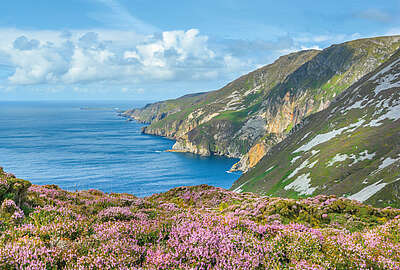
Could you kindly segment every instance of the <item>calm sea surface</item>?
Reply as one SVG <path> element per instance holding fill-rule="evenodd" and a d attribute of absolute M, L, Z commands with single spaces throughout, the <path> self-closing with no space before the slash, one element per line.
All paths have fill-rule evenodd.
<path fill-rule="evenodd" d="M 117 115 L 116 108 L 123 109 L 141 106 L 145 103 L 135 102 L 80 102 L 0 102 L 0 166 L 19 177 L 37 184 L 56 184 L 68 190 L 96 188 L 106 192 L 125 192 L 140 196 L 145 196 L 155 193 L 162 192 L 177 186 L 207 184 L 227 188 L 241 175 L 225 172 L 238 160 L 218 157 L 201 157 L 190 154 L 163 152 L 171 148 L 174 142 L 164 138 L 141 134 L 140 129 L 143 125 L 133 122 L 128 122 Z"/>

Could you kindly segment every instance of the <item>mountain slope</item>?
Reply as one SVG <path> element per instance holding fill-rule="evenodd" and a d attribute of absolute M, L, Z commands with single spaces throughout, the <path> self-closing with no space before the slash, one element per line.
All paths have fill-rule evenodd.
<path fill-rule="evenodd" d="M 266 195 L 290 197 L 296 198 L 319 194 L 332 194 L 343 196 L 380 206 L 386 205 L 399 206 L 400 202 L 400 50 L 388 61 L 375 71 L 366 76 L 352 86 L 337 98 L 328 108 L 305 119 L 292 133 L 289 137 L 271 149 L 267 155 L 252 169 L 235 182 L 231 189 L 238 191 L 252 191 Z"/>
<path fill-rule="evenodd" d="M 231 137 L 237 130 L 244 125 L 248 112 L 254 113 L 263 101 L 263 97 L 271 90 L 273 86 L 281 82 L 291 73 L 317 54 L 317 50 L 310 50 L 282 56 L 275 63 L 266 66 L 239 78 L 219 90 L 193 96 L 186 96 L 173 100 L 169 100 L 148 105 L 141 109 L 126 111 L 125 115 L 131 117 L 140 122 L 151 123 L 148 127 L 144 128 L 143 133 L 164 136 L 178 140 L 173 149 L 208 155 L 212 153 L 237 157 L 241 156 L 240 151 L 233 149 L 226 149 L 232 141 L 225 141 L 223 137 Z M 217 126 L 221 129 L 211 134 L 202 143 L 192 142 L 190 138 L 195 137 L 199 139 L 196 129 L 200 126 L 199 130 Z M 216 139 L 217 143 L 210 141 L 214 134 L 221 137 Z M 255 124 L 262 128 L 265 121 L 256 121 Z M 255 139 L 262 136 L 264 132 L 259 132 Z"/>
<path fill-rule="evenodd" d="M 284 139 L 294 126 L 301 122 L 304 117 L 326 108 L 335 97 L 363 76 L 373 70 L 391 56 L 400 46 L 400 36 L 392 36 L 357 40 L 332 46 L 322 51 L 304 51 L 291 54 L 281 57 L 274 63 L 248 74 L 229 84 L 220 90 L 149 105 L 144 108 L 126 112 L 130 116 L 139 121 L 151 123 L 142 131 L 148 134 L 165 136 L 178 140 L 172 148 L 176 151 L 183 151 L 206 155 L 214 154 L 240 158 L 242 160 L 231 169 L 245 171 L 256 164 L 272 146 Z"/>

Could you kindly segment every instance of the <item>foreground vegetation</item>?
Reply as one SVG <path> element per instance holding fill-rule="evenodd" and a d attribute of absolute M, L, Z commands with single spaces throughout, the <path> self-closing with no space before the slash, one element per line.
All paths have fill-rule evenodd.
<path fill-rule="evenodd" d="M 320 195 L 316 197 L 300 200 L 260 197 L 251 193 L 240 194 L 206 185 L 176 188 L 164 193 L 144 198 L 138 198 L 128 194 L 108 194 L 95 190 L 72 192 L 65 191 L 54 185 L 38 186 L 17 178 L 0 170 L 0 198 L 1 202 L 0 217 L 0 268 L 5 269 L 218 269 L 400 269 L 400 210 L 391 208 L 378 209 L 348 199 Z"/>

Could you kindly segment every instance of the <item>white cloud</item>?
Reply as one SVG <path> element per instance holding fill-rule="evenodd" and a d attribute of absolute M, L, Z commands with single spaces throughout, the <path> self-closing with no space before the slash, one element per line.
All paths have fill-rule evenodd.
<path fill-rule="evenodd" d="M 214 58 L 215 54 L 212 50 L 208 48 L 208 37 L 199 35 L 199 31 L 196 29 L 191 29 L 187 31 L 175 31 L 163 32 L 161 39 L 154 42 L 139 45 L 132 51 L 126 51 L 124 55 L 125 59 L 133 59 L 137 60 L 146 67 L 153 66 L 157 67 L 178 66 L 191 58 L 198 60 L 200 65 L 202 60 L 206 61 Z"/>
<path fill-rule="evenodd" d="M 229 72 L 240 70 L 245 66 L 242 61 L 224 52 L 218 52 L 209 42 L 207 36 L 201 35 L 197 29 L 192 29 L 185 31 L 167 31 L 160 34 L 144 36 L 129 32 L 115 31 L 128 39 L 111 39 L 118 35 L 110 31 L 73 31 L 69 32 L 45 31 L 27 32 L 20 30 L 0 29 L 0 36 L 3 31 L 8 39 L 0 41 L 0 54 L 5 63 L 14 68 L 15 72 L 7 78 L 10 84 L 19 85 L 48 84 L 68 84 L 102 82 L 127 83 L 172 80 L 183 80 L 187 81 L 208 78 L 217 78 Z M 110 36 L 110 40 L 104 39 Z"/>
<path fill-rule="evenodd" d="M 31 85 L 72 85 L 81 87 L 85 84 L 97 84 L 92 88 L 97 90 L 103 85 L 118 85 L 116 89 L 127 88 L 131 92 L 129 85 L 135 85 L 135 88 L 152 89 L 149 85 L 160 83 L 173 83 L 187 86 L 193 81 L 229 81 L 258 67 L 268 64 L 281 55 L 303 49 L 320 49 L 320 40 L 327 40 L 352 39 L 348 36 L 330 36 L 305 34 L 294 37 L 285 36 L 273 41 L 252 40 L 238 40 L 228 39 L 220 40 L 212 39 L 201 33 L 197 29 L 166 31 L 154 34 L 145 34 L 127 30 L 93 29 L 86 29 L 65 31 L 27 30 L 10 28 L 0 29 L 0 82 L 6 86 Z"/>
<path fill-rule="evenodd" d="M 67 72 L 72 48 L 68 42 L 59 47 L 55 47 L 47 45 L 36 48 L 33 47 L 29 50 L 22 50 L 16 49 L 8 51 L 11 64 L 15 66 L 15 73 L 8 78 L 9 81 L 14 84 L 34 84 L 47 82 L 48 83 L 55 83 L 59 81 L 59 75 Z"/>
<path fill-rule="evenodd" d="M 305 46 L 301 46 L 301 50 L 322 50 L 322 48 L 321 48 L 317 45 L 316 45 L 309 47 Z"/>

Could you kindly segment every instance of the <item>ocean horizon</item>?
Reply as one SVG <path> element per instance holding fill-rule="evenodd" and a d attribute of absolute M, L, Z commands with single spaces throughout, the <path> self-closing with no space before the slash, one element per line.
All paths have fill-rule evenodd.
<path fill-rule="evenodd" d="M 124 118 L 118 115 L 118 111 L 143 106 L 148 102 L 142 101 L 1 101 L 0 105 L 0 165 L 17 176 L 38 185 L 55 184 L 66 190 L 98 189 L 107 192 L 121 192 L 130 193 L 141 197 L 165 191 L 175 187 L 206 184 L 225 188 L 229 188 L 241 173 L 226 173 L 237 160 L 219 156 L 203 157 L 188 153 L 164 152 L 172 147 L 174 141 L 166 138 L 142 134 L 141 129 L 144 125 L 133 121 L 129 122 Z"/>

